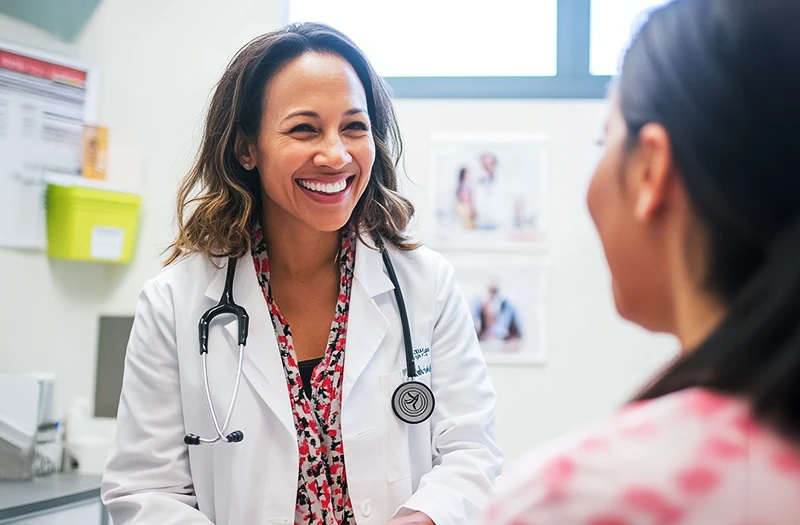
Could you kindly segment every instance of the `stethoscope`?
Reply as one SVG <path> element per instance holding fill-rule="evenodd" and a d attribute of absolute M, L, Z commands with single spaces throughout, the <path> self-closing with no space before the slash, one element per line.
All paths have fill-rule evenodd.
<path fill-rule="evenodd" d="M 214 438 L 203 438 L 195 434 L 186 434 L 183 441 L 188 445 L 212 444 L 222 441 L 231 443 L 240 442 L 245 438 L 241 430 L 226 433 L 238 393 L 242 375 L 244 350 L 248 333 L 249 317 L 245 309 L 234 302 L 233 295 L 233 285 L 237 259 L 229 258 L 227 264 L 226 277 L 223 293 L 218 304 L 204 313 L 199 322 L 199 344 L 202 361 L 202 371 L 207 403 L 216 434 Z M 394 293 L 401 321 L 406 364 L 406 381 L 396 388 L 392 396 L 391 404 L 394 414 L 402 421 L 409 424 L 419 424 L 429 419 L 433 413 L 435 405 L 435 396 L 428 386 L 416 380 L 417 374 L 408 317 L 402 292 L 391 259 L 382 243 L 380 249 L 386 271 L 394 287 Z M 238 364 L 236 378 L 230 404 L 224 422 L 220 424 L 213 402 L 210 390 L 207 360 L 209 327 L 213 318 L 224 314 L 231 314 L 237 317 L 238 333 Z"/>

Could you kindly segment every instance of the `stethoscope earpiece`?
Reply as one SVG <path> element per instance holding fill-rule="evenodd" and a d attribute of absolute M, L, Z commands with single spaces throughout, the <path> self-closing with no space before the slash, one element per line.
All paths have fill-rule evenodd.
<path fill-rule="evenodd" d="M 190 433 L 185 435 L 184 439 L 184 443 L 187 445 L 200 445 L 201 441 L 200 442 L 200 437 L 194 434 Z"/>
<path fill-rule="evenodd" d="M 243 440 L 244 439 L 244 435 L 242 431 L 237 430 L 229 434 L 228 433 L 227 440 L 228 442 L 233 443 L 239 442 Z"/>

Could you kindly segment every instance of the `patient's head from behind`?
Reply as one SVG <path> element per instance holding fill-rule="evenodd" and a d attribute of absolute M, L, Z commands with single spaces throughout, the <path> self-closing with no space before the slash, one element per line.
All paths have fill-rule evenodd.
<path fill-rule="evenodd" d="M 612 276 L 615 301 L 622 316 L 649 329 L 677 335 L 685 352 L 684 358 L 653 385 L 645 395 L 657 395 L 696 384 L 752 397 L 764 416 L 769 411 L 780 424 L 799 419 L 789 400 L 800 407 L 800 391 L 790 377 L 800 372 L 800 178 L 797 161 L 800 142 L 800 38 L 800 3 L 790 0 L 675 0 L 666 8 L 655 11 L 629 47 L 611 95 L 611 107 L 605 135 L 605 151 L 597 167 L 586 200 L 602 242 Z"/>

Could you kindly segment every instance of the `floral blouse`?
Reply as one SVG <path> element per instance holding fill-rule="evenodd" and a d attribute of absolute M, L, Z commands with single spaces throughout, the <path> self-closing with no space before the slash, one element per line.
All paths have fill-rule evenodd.
<path fill-rule="evenodd" d="M 723 396 L 704 389 L 692 388 L 655 399 L 629 405 L 606 423 L 566 438 L 536 452 L 520 463 L 505 479 L 499 496 L 485 516 L 483 523 L 489 525 L 785 525 L 800 524 L 800 449 L 752 419 L 748 405 L 744 400 Z"/>
<path fill-rule="evenodd" d="M 340 290 L 325 354 L 311 375 L 311 397 L 306 395 L 293 345 L 290 328 L 272 297 L 269 281 L 270 271 L 266 248 L 260 226 L 256 226 L 252 232 L 252 255 L 257 275 L 271 315 L 284 367 L 296 427 L 300 461 L 295 516 L 295 525 L 319 524 L 324 525 L 355 524 L 354 514 L 348 494 L 340 422 L 342 386 L 349 303 L 355 256 L 354 233 L 348 232 L 343 233 L 340 256 Z"/>

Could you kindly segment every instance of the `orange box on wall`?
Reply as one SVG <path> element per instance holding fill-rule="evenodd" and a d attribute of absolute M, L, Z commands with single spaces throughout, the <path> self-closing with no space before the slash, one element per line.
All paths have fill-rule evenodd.
<path fill-rule="evenodd" d="M 83 158 L 82 165 L 84 178 L 99 180 L 106 180 L 107 176 L 108 154 L 108 128 L 101 126 L 97 126 L 85 125 L 83 136 Z"/>

